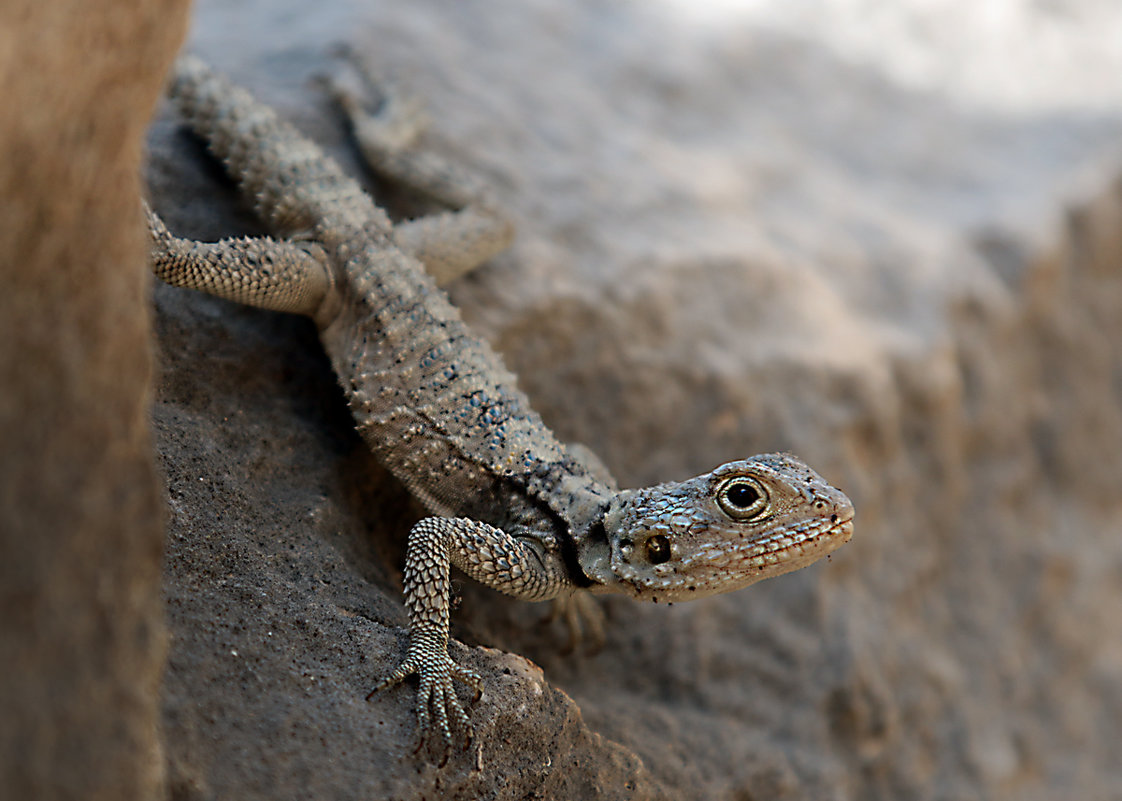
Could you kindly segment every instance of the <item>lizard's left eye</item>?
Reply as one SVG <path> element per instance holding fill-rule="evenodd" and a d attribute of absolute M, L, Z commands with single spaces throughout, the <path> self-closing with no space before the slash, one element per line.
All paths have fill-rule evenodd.
<path fill-rule="evenodd" d="M 738 476 L 729 479 L 719 486 L 716 493 L 716 499 L 721 509 L 734 520 L 747 520 L 758 517 L 768 508 L 768 495 L 762 484 L 754 479 L 744 476 Z"/>

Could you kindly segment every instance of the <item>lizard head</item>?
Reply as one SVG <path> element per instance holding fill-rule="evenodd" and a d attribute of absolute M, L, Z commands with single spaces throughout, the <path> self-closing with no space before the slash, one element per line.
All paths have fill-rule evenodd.
<path fill-rule="evenodd" d="M 847 542 L 852 537 L 854 510 L 850 500 L 798 459 L 786 454 L 766 454 L 726 464 L 707 474 L 686 481 L 621 492 L 610 503 L 603 518 L 607 548 L 584 566 L 588 576 L 608 589 L 620 590 L 641 600 L 681 601 L 734 590 L 808 565 Z"/>

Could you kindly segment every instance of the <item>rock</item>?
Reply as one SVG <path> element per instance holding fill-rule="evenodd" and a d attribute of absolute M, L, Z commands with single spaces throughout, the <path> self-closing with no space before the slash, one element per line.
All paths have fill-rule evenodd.
<path fill-rule="evenodd" d="M 6 2 L 0 34 L 0 91 L 4 104 L 0 142 L 0 497 L 0 798 L 126 801 L 164 797 L 164 765 L 158 739 L 158 691 L 166 647 L 160 588 L 163 519 L 150 438 L 151 344 L 146 237 L 141 218 L 139 171 L 144 137 L 165 71 L 186 30 L 186 2 L 75 2 Z"/>
<path fill-rule="evenodd" d="M 404 645 L 399 572 L 405 533 L 420 511 L 361 447 L 310 324 L 161 286 L 155 291 L 161 371 L 155 417 L 170 506 L 167 588 L 172 645 L 165 689 L 165 728 L 173 788 L 179 798 L 772 798 L 1031 798 L 1104 796 L 1122 780 L 1113 752 L 1122 714 L 1122 656 L 1115 631 L 1122 605 L 1120 337 L 1119 191 L 1122 91 L 1081 88 L 1075 108 L 1021 86 L 1003 103 L 1002 80 L 979 67 L 975 84 L 934 74 L 907 82 L 865 50 L 842 47 L 804 19 L 800 34 L 745 13 L 714 24 L 671 5 L 339 3 L 201 5 L 192 46 L 359 171 L 339 121 L 310 78 L 331 68 L 331 48 L 347 41 L 422 97 L 434 118 L 431 146 L 476 170 L 514 213 L 520 235 L 512 250 L 451 288 L 466 317 L 500 349 L 543 415 L 563 438 L 592 444 L 626 486 L 682 477 L 758 451 L 792 449 L 850 494 L 858 506 L 857 536 L 825 564 L 727 596 L 666 608 L 608 599 L 609 641 L 598 655 L 562 655 L 541 610 L 462 582 L 453 653 L 485 676 L 487 694 L 473 709 L 477 744 L 440 770 L 412 752 L 411 687 L 361 700 Z M 151 135 L 153 198 L 176 232 L 206 239 L 261 230 L 218 171 L 166 115 Z M 1108 56 L 1104 25 L 1087 11 L 1074 22 Z M 896 59 L 910 42 L 890 41 Z"/>

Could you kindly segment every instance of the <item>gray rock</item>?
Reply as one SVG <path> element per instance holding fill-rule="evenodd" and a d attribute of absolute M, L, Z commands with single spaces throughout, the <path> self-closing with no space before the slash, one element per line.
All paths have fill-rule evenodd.
<path fill-rule="evenodd" d="M 155 417 L 170 509 L 166 587 L 172 642 L 164 698 L 166 746 L 176 798 L 306 798 L 995 798 L 1104 797 L 1122 781 L 1115 754 L 1122 711 L 1122 658 L 1117 637 L 1122 567 L 1122 415 L 1118 189 L 1122 112 L 1080 94 L 1076 108 L 1024 89 L 1015 106 L 983 102 L 953 81 L 904 84 L 876 59 L 848 57 L 810 27 L 800 36 L 747 15 L 716 26 L 674 16 L 674 6 L 538 3 L 202 3 L 192 46 L 358 170 L 337 118 L 310 78 L 331 68 L 330 48 L 346 40 L 424 99 L 433 117 L 432 146 L 479 172 L 514 214 L 520 234 L 512 250 L 451 288 L 454 301 L 505 356 L 545 418 L 563 438 L 591 444 L 627 486 L 687 476 L 749 453 L 789 448 L 850 494 L 858 508 L 857 536 L 828 563 L 728 596 L 665 609 L 609 598 L 609 642 L 599 655 L 559 655 L 560 632 L 538 623 L 546 612 L 463 582 L 453 655 L 486 677 L 488 692 L 472 711 L 481 748 L 439 770 L 409 752 L 415 728 L 407 689 L 362 701 L 372 682 L 391 668 L 404 640 L 399 571 L 406 530 L 420 510 L 362 449 L 310 323 L 160 286 L 155 291 L 161 371 Z M 152 132 L 150 186 L 173 229 L 209 239 L 261 230 L 198 146 L 166 115 Z"/>

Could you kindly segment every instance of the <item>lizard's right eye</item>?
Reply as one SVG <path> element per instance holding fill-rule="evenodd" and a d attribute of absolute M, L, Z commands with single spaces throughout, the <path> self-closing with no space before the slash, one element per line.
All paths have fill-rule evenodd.
<path fill-rule="evenodd" d="M 721 509 L 734 520 L 746 520 L 759 517 L 768 508 L 768 495 L 762 484 L 755 479 L 745 476 L 738 476 L 729 479 L 719 486 L 716 493 L 716 499 Z"/>

